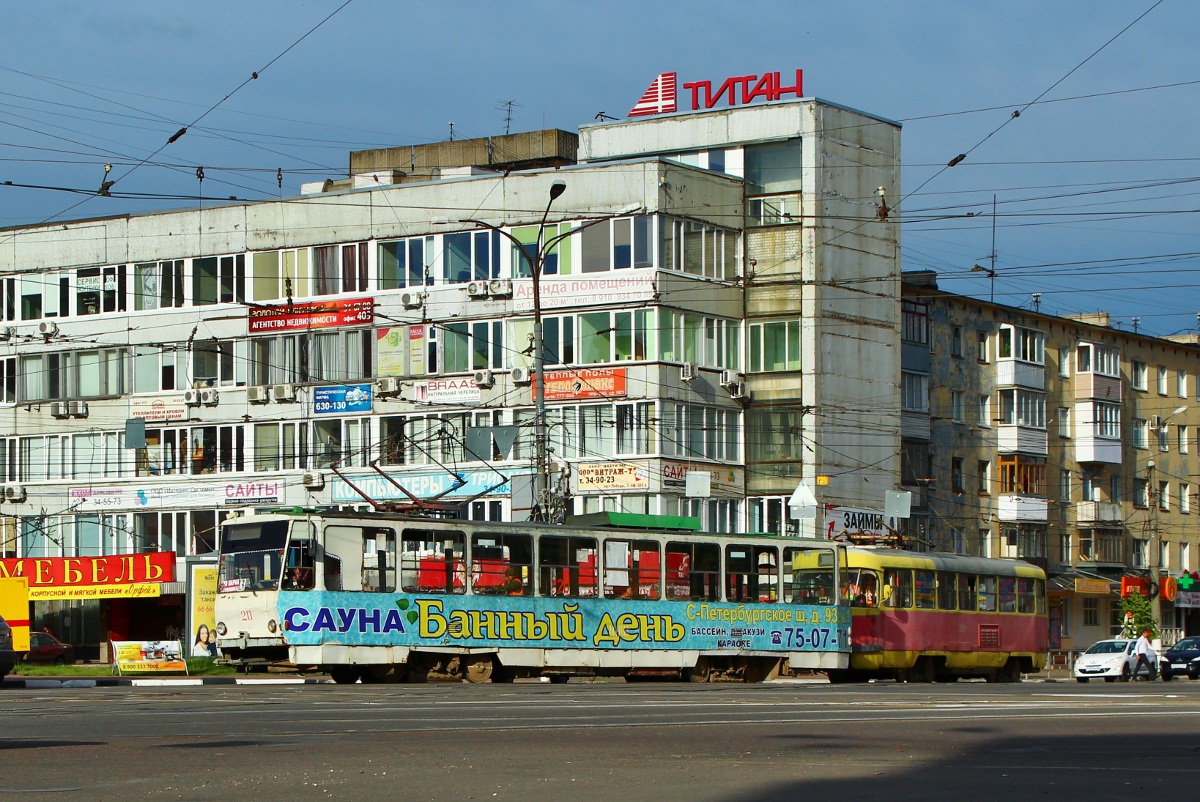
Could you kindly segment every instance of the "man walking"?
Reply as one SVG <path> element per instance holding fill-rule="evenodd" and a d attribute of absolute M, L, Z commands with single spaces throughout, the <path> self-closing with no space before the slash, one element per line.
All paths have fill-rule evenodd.
<path fill-rule="evenodd" d="M 1136 642 L 1134 650 L 1137 660 L 1133 672 L 1134 681 L 1140 680 L 1139 671 L 1143 663 L 1147 666 L 1148 674 L 1148 681 L 1157 680 L 1157 672 L 1156 667 L 1157 655 L 1150 641 L 1153 630 L 1146 628 Z"/>

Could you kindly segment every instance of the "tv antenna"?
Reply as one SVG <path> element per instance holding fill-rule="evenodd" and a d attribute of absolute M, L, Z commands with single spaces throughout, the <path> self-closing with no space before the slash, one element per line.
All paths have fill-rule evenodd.
<path fill-rule="evenodd" d="M 504 122 L 505 124 L 505 135 L 509 135 L 511 128 L 513 107 L 521 107 L 521 104 L 516 103 L 514 99 L 505 101 L 501 100 L 496 108 L 505 112 Z"/>

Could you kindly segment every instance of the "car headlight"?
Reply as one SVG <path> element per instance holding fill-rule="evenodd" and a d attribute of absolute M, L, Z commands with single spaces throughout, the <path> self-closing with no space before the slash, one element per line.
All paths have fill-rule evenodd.
<path fill-rule="evenodd" d="M 273 619 L 268 621 L 267 628 L 270 633 L 275 633 L 278 628 L 277 622 Z"/>
<path fill-rule="evenodd" d="M 216 629 L 218 636 L 224 636 L 227 634 L 227 630 L 226 625 L 222 622 L 217 622 Z"/>

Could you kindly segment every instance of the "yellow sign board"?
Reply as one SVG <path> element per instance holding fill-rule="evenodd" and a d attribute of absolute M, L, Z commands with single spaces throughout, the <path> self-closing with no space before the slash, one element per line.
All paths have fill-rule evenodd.
<path fill-rule="evenodd" d="M 11 578 L 0 578 L 0 614 L 12 629 L 13 647 L 15 651 L 21 652 L 30 650 L 30 632 L 28 579 L 24 577 L 13 577 Z"/>
<path fill-rule="evenodd" d="M 1107 580 L 1075 577 L 1075 592 L 1079 594 L 1085 594 L 1106 595 L 1110 593 L 1111 589 L 1111 583 Z"/>
<path fill-rule="evenodd" d="M 819 486 L 827 486 L 829 483 L 829 477 L 825 475 L 820 475 L 816 477 L 816 484 Z"/>
<path fill-rule="evenodd" d="M 112 641 L 113 665 L 122 673 L 127 671 L 144 672 L 187 672 L 187 666 L 183 656 L 181 643 L 177 641 Z"/>
<path fill-rule="evenodd" d="M 30 589 L 28 598 L 32 601 L 71 599 L 143 598 L 153 598 L 161 596 L 161 585 L 157 582 L 113 585 L 70 586 L 40 586 Z"/>

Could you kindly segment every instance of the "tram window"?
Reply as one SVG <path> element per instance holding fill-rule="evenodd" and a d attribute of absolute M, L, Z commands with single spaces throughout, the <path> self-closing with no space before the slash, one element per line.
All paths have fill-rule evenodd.
<path fill-rule="evenodd" d="M 793 570 L 796 556 L 809 550 L 795 547 L 785 547 L 783 550 L 783 559 L 782 563 L 783 569 L 781 598 L 796 603 L 794 588 L 794 574 Z"/>
<path fill-rule="evenodd" d="M 742 545 L 728 545 L 725 552 L 726 592 L 726 600 L 733 602 L 750 602 L 773 603 L 778 600 L 778 552 L 775 547 Z"/>
<path fill-rule="evenodd" d="M 363 551 L 362 562 L 362 590 L 370 592 L 394 592 L 396 585 L 396 534 L 394 530 L 379 528 L 364 528 L 362 534 Z"/>
<path fill-rule="evenodd" d="M 660 597 L 661 573 L 659 544 L 653 541 L 606 539 L 604 545 L 604 594 L 606 598 L 656 600 Z"/>
<path fill-rule="evenodd" d="M 976 576 L 968 574 L 960 574 L 958 578 L 959 609 L 966 611 L 976 611 L 978 608 L 978 602 L 976 588 Z"/>
<path fill-rule="evenodd" d="M 1045 581 L 1040 579 L 1035 581 L 1036 611 L 1037 615 L 1046 615 L 1046 600 Z"/>
<path fill-rule="evenodd" d="M 946 572 L 937 572 L 937 585 L 938 608 L 944 610 L 955 610 L 958 608 L 957 599 L 957 574 Z"/>
<path fill-rule="evenodd" d="M 999 595 L 999 612 L 1016 612 L 1016 577 L 1000 577 L 998 581 Z"/>
<path fill-rule="evenodd" d="M 594 597 L 598 595 L 598 581 L 597 540 L 592 538 L 553 536 L 543 536 L 538 539 L 539 593 L 546 596 Z"/>
<path fill-rule="evenodd" d="M 909 569 L 887 568 L 884 573 L 884 606 L 889 608 L 904 609 L 913 607 L 913 584 L 912 573 Z"/>
<path fill-rule="evenodd" d="M 874 572 L 860 568 L 846 568 L 843 581 L 842 598 L 849 601 L 852 607 L 875 607 L 877 603 L 878 586 L 878 578 Z"/>
<path fill-rule="evenodd" d="M 917 609 L 936 609 L 936 586 L 934 571 L 914 570 L 915 604 Z"/>
<path fill-rule="evenodd" d="M 668 542 L 666 553 L 666 598 L 674 600 L 699 600 L 716 601 L 720 599 L 720 550 L 718 544 L 679 542 Z"/>
<path fill-rule="evenodd" d="M 996 587 L 996 578 L 989 576 L 979 577 L 979 610 L 985 612 L 994 612 L 997 610 Z"/>
<path fill-rule="evenodd" d="M 341 559 L 335 555 L 326 552 L 323 561 L 323 576 L 325 589 L 331 591 L 339 591 L 343 589 L 342 576 Z"/>
<path fill-rule="evenodd" d="M 1016 582 L 1017 588 L 1017 612 L 1027 614 L 1034 614 L 1036 607 L 1034 585 L 1034 580 L 1030 578 L 1017 578 Z"/>
<path fill-rule="evenodd" d="M 521 596 L 532 595 L 531 583 L 532 557 L 532 536 L 525 534 L 508 534 L 487 532 L 474 535 L 472 541 L 471 564 L 472 592 L 477 594 Z"/>
<path fill-rule="evenodd" d="M 404 529 L 401 541 L 401 589 L 406 592 L 461 594 L 465 592 L 465 539 L 462 532 L 449 530 Z"/>

